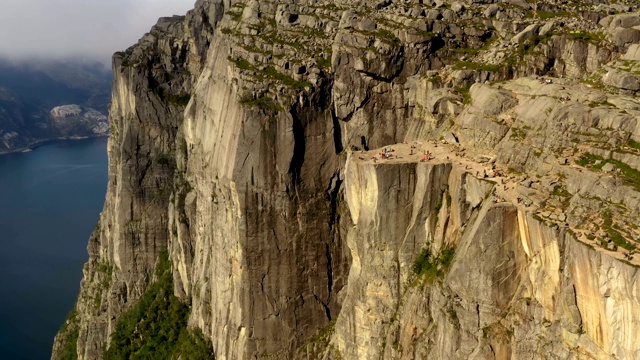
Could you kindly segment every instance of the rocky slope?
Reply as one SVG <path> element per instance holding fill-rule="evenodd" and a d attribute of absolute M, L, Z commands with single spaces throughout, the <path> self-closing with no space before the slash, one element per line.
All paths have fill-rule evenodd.
<path fill-rule="evenodd" d="M 53 359 L 71 348 L 81 359 L 101 358 L 120 316 L 134 305 L 151 282 L 159 254 L 167 248 L 172 265 L 175 295 L 190 307 L 189 327 L 201 329 L 219 359 L 280 358 L 416 358 L 640 358 L 638 262 L 633 255 L 640 237 L 635 221 L 639 215 L 640 153 L 638 58 L 640 15 L 636 4 L 600 2 L 467 2 L 379 1 L 341 2 L 234 1 L 200 0 L 185 17 L 164 18 L 133 47 L 114 56 L 113 101 L 111 105 L 110 178 L 104 212 L 88 244 L 89 256 L 76 309 L 55 341 Z"/>
<path fill-rule="evenodd" d="M 111 80 L 111 74 L 99 64 L 90 64 L 79 62 L 34 61 L 10 62 L 0 59 L 0 154 L 10 152 L 20 151 L 47 140 L 108 135 L 109 127 L 106 115 L 109 101 L 109 84 Z M 59 106 L 64 107 L 68 104 L 79 104 L 87 114 L 80 117 L 69 116 L 64 119 L 55 115 Z"/>

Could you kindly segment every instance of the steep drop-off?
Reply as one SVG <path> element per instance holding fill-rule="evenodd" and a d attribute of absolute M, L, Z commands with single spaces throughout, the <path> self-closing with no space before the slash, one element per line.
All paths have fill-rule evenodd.
<path fill-rule="evenodd" d="M 89 256 L 76 309 L 55 341 L 53 359 L 70 350 L 81 359 L 101 359 L 122 314 L 133 307 L 153 281 L 159 254 L 166 249 L 172 266 L 174 293 L 190 309 L 188 326 L 202 330 L 218 359 L 291 358 L 357 359 L 430 358 L 640 358 L 638 261 L 632 257 L 638 240 L 640 141 L 637 69 L 640 17 L 636 5 L 508 1 L 503 3 L 398 1 L 324 2 L 200 0 L 185 17 L 164 18 L 133 47 L 114 56 L 113 100 L 111 105 L 110 176 L 104 211 L 88 245 Z"/>

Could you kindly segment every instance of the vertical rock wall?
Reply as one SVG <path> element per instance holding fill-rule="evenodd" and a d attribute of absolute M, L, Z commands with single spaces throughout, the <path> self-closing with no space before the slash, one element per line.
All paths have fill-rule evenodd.
<path fill-rule="evenodd" d="M 638 269 L 616 260 L 576 240 L 573 234 L 535 217 L 523 207 L 489 201 L 493 184 L 476 178 L 451 163 L 434 164 L 414 163 L 396 165 L 352 163 L 347 162 L 345 189 L 355 228 L 347 237 L 353 257 L 344 305 L 337 320 L 327 358 L 451 358 L 462 359 L 511 358 L 526 359 L 571 357 L 595 359 L 614 357 L 634 358 L 640 355 L 640 345 L 634 340 L 640 322 L 634 309 L 639 305 Z M 445 248 L 440 240 L 442 233 L 448 233 L 446 246 L 455 246 L 455 254 L 447 272 L 439 276 L 420 276 L 413 273 L 412 266 L 421 248 L 426 248 L 435 256 Z"/>

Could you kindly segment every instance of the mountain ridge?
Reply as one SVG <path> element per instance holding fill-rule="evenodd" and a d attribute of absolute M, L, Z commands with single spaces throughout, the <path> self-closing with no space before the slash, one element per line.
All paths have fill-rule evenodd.
<path fill-rule="evenodd" d="M 0 153 L 16 152 L 31 148 L 43 142 L 59 139 L 109 135 L 108 131 L 102 130 L 95 133 L 92 129 L 97 123 L 84 126 L 77 124 L 63 128 L 59 122 L 49 116 L 50 111 L 57 106 L 77 104 L 87 108 L 94 108 L 103 114 L 107 114 L 108 95 L 111 77 L 105 69 L 93 63 L 25 60 L 20 62 L 12 61 L 0 61 L 0 88 L 4 94 L 0 101 Z"/>

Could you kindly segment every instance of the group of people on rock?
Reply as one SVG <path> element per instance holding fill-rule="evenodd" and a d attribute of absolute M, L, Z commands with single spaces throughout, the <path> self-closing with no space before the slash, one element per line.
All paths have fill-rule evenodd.
<path fill-rule="evenodd" d="M 553 84 L 553 80 L 551 79 L 546 79 L 543 77 L 539 79 L 540 84 Z"/>
<path fill-rule="evenodd" d="M 433 159 L 436 157 L 433 154 L 428 151 L 424 150 L 423 152 L 423 156 L 421 160 L 421 162 L 425 162 Z"/>

